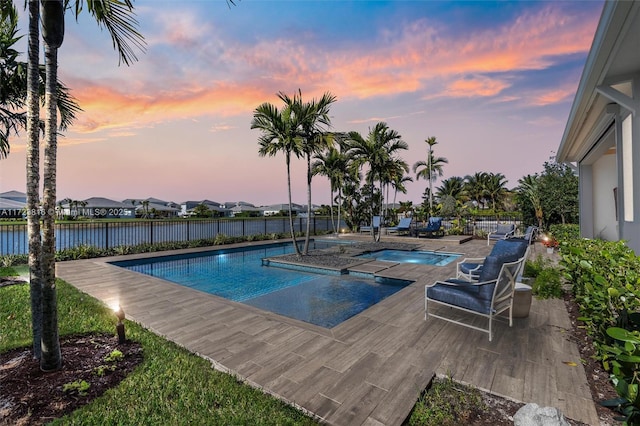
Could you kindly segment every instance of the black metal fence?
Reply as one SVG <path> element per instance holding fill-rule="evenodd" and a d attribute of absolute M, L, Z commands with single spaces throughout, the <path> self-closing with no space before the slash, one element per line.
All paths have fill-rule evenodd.
<path fill-rule="evenodd" d="M 233 237 L 278 233 L 290 233 L 289 221 L 288 217 L 267 218 L 236 218 L 201 220 L 139 220 L 128 222 L 103 220 L 88 222 L 56 223 L 56 249 L 61 250 L 86 245 L 106 249 L 119 246 L 128 246 L 169 242 L 185 242 L 203 239 L 213 239 L 220 234 Z M 28 253 L 27 224 L 6 224 L 0 226 L 0 255 Z M 310 226 L 312 233 L 332 230 L 330 217 L 318 216 L 311 218 Z M 306 231 L 307 217 L 296 217 L 293 226 L 295 232 Z"/>
<path fill-rule="evenodd" d="M 86 245 L 104 249 L 121 246 L 129 246 L 169 242 L 185 242 L 203 239 L 213 239 L 220 234 L 233 237 L 290 232 L 288 217 L 265 217 L 263 218 L 230 218 L 199 220 L 139 220 L 127 222 L 103 220 L 88 222 L 76 222 L 56 224 L 56 249 L 60 250 Z M 509 217 L 462 217 L 461 226 L 455 218 L 447 218 L 443 220 L 443 226 L 447 231 L 460 226 L 463 235 L 484 235 L 496 229 L 497 223 L 514 223 L 521 226 L 521 218 L 517 216 Z M 28 253 L 27 224 L 6 224 L 0 226 L 0 255 Z M 310 228 L 313 233 L 332 230 L 331 217 L 317 216 L 311 218 Z M 294 221 L 294 232 L 302 232 L 306 230 L 306 217 L 296 217 Z M 346 225 L 342 221 L 341 228 Z"/>

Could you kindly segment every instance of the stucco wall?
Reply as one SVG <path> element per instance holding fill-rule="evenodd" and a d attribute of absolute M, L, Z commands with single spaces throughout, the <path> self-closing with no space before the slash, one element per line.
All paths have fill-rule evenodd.
<path fill-rule="evenodd" d="M 617 186 L 617 179 L 616 156 L 609 154 L 601 157 L 593 163 L 593 237 L 613 241 L 618 240 L 618 228 L 617 223 L 613 189 Z"/>

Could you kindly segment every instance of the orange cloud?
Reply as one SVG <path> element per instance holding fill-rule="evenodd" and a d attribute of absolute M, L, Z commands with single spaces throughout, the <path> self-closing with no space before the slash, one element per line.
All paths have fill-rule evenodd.
<path fill-rule="evenodd" d="M 477 78 L 472 78 L 457 80 L 450 83 L 443 95 L 455 97 L 487 97 L 494 96 L 500 93 L 501 91 L 510 86 L 510 84 L 500 80 L 483 77 L 475 77 Z"/>
<path fill-rule="evenodd" d="M 542 10 L 524 15 L 507 25 L 448 37 L 438 23 L 418 20 L 394 30 L 381 30 L 375 47 L 308 46 L 293 39 L 261 40 L 250 46 L 225 40 L 198 17 L 183 14 L 155 18 L 162 23 L 164 34 L 148 39 L 150 47 L 160 44 L 175 46 L 188 52 L 189 63 L 171 61 L 169 52 L 158 51 L 125 73 L 127 80 L 102 80 L 93 82 L 77 79 L 65 79 L 84 110 L 72 130 L 85 133 L 106 129 L 127 131 L 165 121 L 215 115 L 225 117 L 249 113 L 263 101 L 279 103 L 273 92 L 279 90 L 291 93 L 301 87 L 306 98 L 319 97 L 326 89 L 344 99 L 363 99 L 419 92 L 424 99 L 438 97 L 477 97 L 496 98 L 513 84 L 512 76 L 519 71 L 545 69 L 564 55 L 586 52 L 589 48 L 597 16 L 565 16 L 561 8 L 551 5 Z M 562 101 L 572 93 L 565 89 L 520 98 L 539 106 Z M 493 101 L 514 101 L 513 95 Z M 208 41 L 198 44 L 198 36 Z"/>

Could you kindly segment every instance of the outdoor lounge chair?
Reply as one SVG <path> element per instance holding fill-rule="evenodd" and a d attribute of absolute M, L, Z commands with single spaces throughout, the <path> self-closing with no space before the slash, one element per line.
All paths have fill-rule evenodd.
<path fill-rule="evenodd" d="M 395 232 L 399 235 L 401 233 L 410 233 L 412 225 L 412 219 L 413 218 L 410 217 L 406 218 L 401 218 L 401 219 L 397 226 L 395 226 L 387 228 L 387 233 L 391 232 Z"/>
<path fill-rule="evenodd" d="M 529 245 L 534 243 L 537 237 L 538 231 L 538 227 L 534 226 L 528 226 L 525 231 L 524 235 L 520 238 L 526 239 L 525 240 L 529 241 Z"/>
<path fill-rule="evenodd" d="M 379 216 L 373 216 L 372 225 L 364 225 L 360 227 L 360 232 L 371 232 L 373 226 L 374 231 L 378 231 L 380 227 L 381 221 L 381 217 Z"/>
<path fill-rule="evenodd" d="M 505 261 L 510 262 L 528 256 L 529 245 L 529 241 L 523 238 L 510 238 L 512 239 L 500 240 L 495 244 L 489 256 L 497 256 L 506 257 Z M 478 280 L 483 268 L 483 263 L 486 258 L 464 258 L 457 263 L 457 268 L 456 278 L 460 279 L 464 279 L 468 281 L 474 281 Z"/>
<path fill-rule="evenodd" d="M 517 274 L 525 261 L 524 257 L 512 262 L 503 262 L 504 258 L 499 256 L 487 256 L 483 264 L 482 272 L 478 282 L 470 282 L 465 280 L 451 279 L 444 281 L 437 281 L 432 285 L 425 285 L 425 321 L 429 315 L 438 318 L 477 330 L 487 332 L 491 341 L 493 336 L 492 327 L 493 318 L 509 309 L 509 326 L 513 326 L 513 298 Z M 488 329 L 453 318 L 446 317 L 429 309 L 431 304 L 438 304 L 487 318 L 489 319 Z"/>
<path fill-rule="evenodd" d="M 490 245 L 491 240 L 496 241 L 501 240 L 513 237 L 515 232 L 515 224 L 498 224 L 496 231 L 489 233 L 487 237 L 487 245 Z"/>
<path fill-rule="evenodd" d="M 415 231 L 416 237 L 420 237 L 420 234 L 425 234 L 426 237 L 444 236 L 444 230 L 442 227 L 442 217 L 430 217 L 426 227 L 420 228 L 416 228 Z"/>

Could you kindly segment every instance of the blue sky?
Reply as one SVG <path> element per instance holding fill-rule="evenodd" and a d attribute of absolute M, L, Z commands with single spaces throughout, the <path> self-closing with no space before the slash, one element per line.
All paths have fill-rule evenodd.
<path fill-rule="evenodd" d="M 148 48 L 131 67 L 120 66 L 107 33 L 100 30 L 87 14 L 77 21 L 67 12 L 65 41 L 59 52 L 59 77 L 70 87 L 84 110 L 73 127 L 59 139 L 58 198 L 83 199 L 94 195 L 117 199 L 154 197 L 178 202 L 187 200 L 248 201 L 258 205 L 286 202 L 286 176 L 283 156 L 264 158 L 258 157 L 258 130 L 249 130 L 254 108 L 265 101 L 280 105 L 275 93 L 302 90 L 303 99 L 319 98 L 326 90 L 338 97 L 331 109 L 333 128 L 339 131 L 357 130 L 364 135 L 380 120 L 399 132 L 410 147 L 402 156 L 409 165 L 427 158 L 426 138 L 436 136 L 435 154 L 450 160 L 444 168 L 444 179 L 483 171 L 504 174 L 511 189 L 523 175 L 540 172 L 559 144 L 602 7 L 602 1 L 466 1 L 240 1 L 229 7 L 223 0 L 173 1 L 135 1 L 137 17 Z M 12 139 L 12 154 L 0 163 L 0 191 L 25 190 L 24 136 Z M 293 201 L 303 203 L 306 195 L 303 160 L 293 162 Z M 423 179 L 407 184 L 408 194 L 398 194 L 398 200 L 419 203 L 427 183 Z M 313 203 L 329 203 L 328 183 L 318 176 L 313 183 Z"/>

